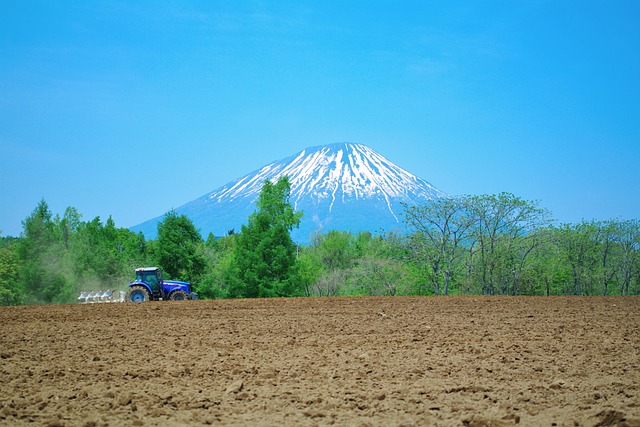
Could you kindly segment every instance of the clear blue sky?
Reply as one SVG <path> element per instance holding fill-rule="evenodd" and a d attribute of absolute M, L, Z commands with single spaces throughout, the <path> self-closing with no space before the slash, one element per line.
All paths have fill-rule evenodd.
<path fill-rule="evenodd" d="M 20 235 L 21 223 L 44 197 L 53 212 L 62 214 L 67 206 L 75 206 L 87 220 L 112 216 L 118 226 L 130 227 L 190 201 L 268 163 L 312 146 L 338 142 L 361 142 L 449 194 L 493 194 L 505 191 L 529 200 L 538 200 L 561 222 L 578 222 L 583 219 L 640 218 L 640 1 L 603 0 L 459 1 L 60 1 L 0 0 L 0 229 L 4 235 Z"/>

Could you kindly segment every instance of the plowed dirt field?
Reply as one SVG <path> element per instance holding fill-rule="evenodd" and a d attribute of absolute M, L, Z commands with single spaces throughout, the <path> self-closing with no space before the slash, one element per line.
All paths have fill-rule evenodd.
<path fill-rule="evenodd" d="M 479 297 L 411 298 L 397 297 L 160 302 L 149 303 L 11 307 L 0 308 L 0 426 L 35 424 L 49 426 L 189 426 L 193 425 L 302 426 L 320 425 L 449 426 L 461 425 L 476 426 L 599 426 L 618 425 L 640 426 L 640 298 L 537 298 Z"/>

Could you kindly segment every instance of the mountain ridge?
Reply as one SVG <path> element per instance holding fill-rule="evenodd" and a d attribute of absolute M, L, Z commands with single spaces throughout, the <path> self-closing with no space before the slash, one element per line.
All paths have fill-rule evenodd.
<path fill-rule="evenodd" d="M 362 231 L 389 231 L 402 228 L 401 203 L 416 204 L 447 196 L 428 182 L 399 167 L 366 145 L 346 142 L 308 147 L 293 155 L 266 165 L 176 209 L 176 213 L 188 216 L 205 238 L 211 232 L 218 237 L 233 229 L 238 232 L 255 208 L 255 204 L 265 180 L 274 181 L 287 174 L 291 185 L 290 200 L 295 210 L 302 210 L 304 215 L 299 229 L 292 230 L 292 238 L 299 243 L 308 243 L 313 233 L 335 229 L 353 232 Z M 157 224 L 164 216 L 160 216 L 130 228 L 136 232 L 140 231 L 148 238 L 156 238 Z"/>

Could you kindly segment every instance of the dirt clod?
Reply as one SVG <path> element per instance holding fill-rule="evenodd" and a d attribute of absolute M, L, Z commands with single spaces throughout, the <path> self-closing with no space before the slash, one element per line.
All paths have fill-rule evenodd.
<path fill-rule="evenodd" d="M 236 393 L 240 392 L 243 388 L 244 384 L 242 380 L 239 380 L 234 382 L 227 387 L 225 391 L 226 394 Z"/>

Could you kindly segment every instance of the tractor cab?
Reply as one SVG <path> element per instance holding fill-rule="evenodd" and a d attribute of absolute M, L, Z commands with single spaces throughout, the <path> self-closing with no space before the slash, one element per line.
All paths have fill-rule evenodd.
<path fill-rule="evenodd" d="M 163 287 L 163 280 L 162 269 L 155 267 L 149 267 L 145 268 L 139 268 L 135 270 L 136 274 L 135 282 L 140 282 L 146 284 L 150 289 L 152 293 L 152 299 L 156 300 L 162 297 Z"/>

